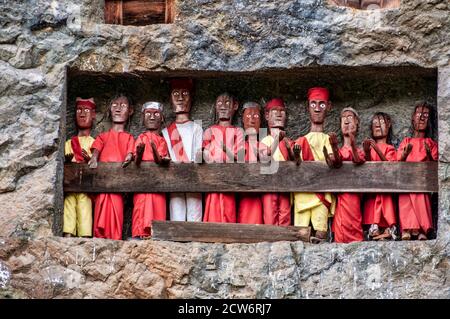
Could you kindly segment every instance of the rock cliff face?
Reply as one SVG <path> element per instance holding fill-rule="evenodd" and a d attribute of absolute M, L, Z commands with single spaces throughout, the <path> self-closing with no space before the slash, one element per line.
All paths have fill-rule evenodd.
<path fill-rule="evenodd" d="M 450 240 L 450 192 L 449 188 L 450 134 L 450 38 L 449 2 L 445 0 L 404 0 L 398 9 L 363 11 L 328 5 L 326 1 L 314 0 L 259 1 L 243 0 L 186 0 L 176 2 L 177 16 L 173 24 L 138 27 L 103 24 L 103 1 L 0 0 L 0 237 L 0 290 L 3 297 L 268 297 L 450 297 L 449 285 L 448 244 Z M 132 95 L 138 104 L 147 99 L 167 100 L 167 76 L 188 75 L 196 78 L 196 99 L 192 117 L 202 120 L 205 127 L 211 124 L 211 106 L 216 95 L 225 90 L 237 95 L 241 101 L 255 99 L 262 102 L 276 95 L 284 96 L 289 106 L 288 134 L 295 138 L 308 130 L 304 114 L 305 93 L 309 85 L 328 85 L 332 91 L 335 108 L 330 116 L 328 130 L 337 130 L 339 110 L 348 104 L 354 105 L 361 113 L 365 124 L 375 110 L 387 111 L 394 117 L 396 142 L 408 133 L 410 110 L 416 101 L 427 100 L 437 106 L 438 116 L 435 120 L 439 129 L 435 134 L 440 143 L 438 239 L 426 242 L 398 243 L 372 243 L 310 246 L 299 243 L 236 245 L 183 244 L 164 242 L 115 242 L 100 240 L 64 239 L 53 236 L 61 233 L 62 181 L 62 146 L 66 136 L 73 133 L 73 101 L 76 96 L 96 96 L 102 116 L 108 100 L 115 91 L 122 90 Z M 109 124 L 99 115 L 95 132 L 103 131 Z M 139 117 L 135 117 L 130 128 L 134 135 L 140 131 Z M 367 135 L 367 128 L 363 126 L 360 137 Z"/>

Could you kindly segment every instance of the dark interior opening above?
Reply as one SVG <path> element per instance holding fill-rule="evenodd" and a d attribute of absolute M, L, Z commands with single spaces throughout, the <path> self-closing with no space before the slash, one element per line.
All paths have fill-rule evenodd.
<path fill-rule="evenodd" d="M 130 25 L 139 26 L 154 24 L 172 23 L 174 18 L 174 0 L 105 0 L 105 23 L 110 24 Z"/>
<path fill-rule="evenodd" d="M 356 9 L 367 10 L 385 9 L 394 8 L 398 8 L 400 5 L 400 0 L 329 0 L 330 3 L 334 5 L 348 7 Z"/>

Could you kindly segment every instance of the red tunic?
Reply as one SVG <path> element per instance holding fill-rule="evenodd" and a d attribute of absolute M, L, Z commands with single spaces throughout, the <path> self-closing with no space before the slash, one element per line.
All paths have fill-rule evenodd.
<path fill-rule="evenodd" d="M 146 237 L 151 235 L 151 226 L 152 220 L 166 220 L 166 195 L 163 193 L 139 193 L 134 195 L 133 200 L 134 204 L 132 216 L 132 237 L 139 237 L 144 236 Z M 168 148 L 165 140 L 161 135 L 148 131 L 140 135 L 139 135 L 135 143 L 136 147 L 142 143 L 146 146 L 145 147 L 142 159 L 144 161 L 154 162 L 153 152 L 150 143 L 152 140 L 156 146 L 157 150 L 161 157 L 168 157 Z"/>
<path fill-rule="evenodd" d="M 358 241 L 363 241 L 362 219 L 361 208 L 361 195 L 353 193 L 339 193 L 337 196 L 337 200 L 336 209 L 332 226 L 332 230 L 335 235 L 335 242 L 340 243 L 348 243 Z M 339 151 L 343 161 L 352 161 L 353 155 L 350 146 L 344 145 Z M 364 161 L 364 152 L 360 149 L 358 149 L 359 157 Z"/>
<path fill-rule="evenodd" d="M 244 142 L 242 129 L 237 127 L 231 126 L 226 127 L 218 125 L 214 125 L 204 131 L 203 140 L 203 148 L 209 151 L 210 157 L 210 161 L 218 163 L 225 163 L 229 161 L 226 154 L 223 150 L 221 143 L 225 144 L 230 151 L 236 156 L 239 149 L 240 148 L 244 147 Z M 236 223 L 236 202 L 234 193 L 208 193 L 206 196 L 205 205 L 204 222 L 223 222 Z"/>
<path fill-rule="evenodd" d="M 260 193 L 241 193 L 240 196 L 238 214 L 238 223 L 253 224 L 263 224 L 263 219 L 261 195 Z M 245 162 L 250 163 L 256 163 L 259 146 L 258 140 L 252 141 L 245 140 Z"/>
<path fill-rule="evenodd" d="M 415 193 L 411 194 L 399 194 L 399 210 L 400 230 L 422 230 L 425 234 L 433 228 L 432 222 L 431 205 L 430 195 L 425 193 Z M 429 144 L 433 160 L 438 161 L 438 144 L 430 138 L 414 138 L 406 137 L 401 143 L 397 152 L 397 159 L 400 159 L 403 151 L 407 144 L 412 144 L 412 150 L 406 160 L 408 162 L 422 162 L 427 161 L 426 148 L 425 150 L 424 142 Z"/>
<path fill-rule="evenodd" d="M 114 239 L 118 240 L 122 239 L 123 215 L 123 198 L 121 194 L 111 194 L 107 193 L 97 195 L 94 216 L 94 237 Z M 99 162 L 123 162 L 128 154 L 134 152 L 134 139 L 132 135 L 126 132 L 118 132 L 111 129 L 107 132 L 101 133 L 96 139 L 91 148 L 99 150 Z"/>
<path fill-rule="evenodd" d="M 391 194 L 366 194 L 365 198 L 363 220 L 363 224 L 367 225 L 376 224 L 383 228 L 390 227 L 396 224 L 395 206 Z M 396 151 L 393 145 L 382 143 L 377 143 L 378 148 L 379 148 L 388 161 L 396 161 Z M 371 161 L 381 161 L 381 159 L 372 147 L 371 152 Z"/>
<path fill-rule="evenodd" d="M 272 225 L 285 226 L 289 226 L 291 223 L 291 212 L 290 193 L 263 193 L 262 196 L 263 214 L 263 218 L 264 224 Z M 279 142 L 278 146 L 274 153 L 272 160 L 282 161 L 286 161 L 289 157 L 289 153 L 285 143 L 283 142 Z M 269 139 L 266 141 L 270 144 L 263 142 L 267 139 L 263 139 L 261 143 L 265 149 L 262 150 L 266 151 L 272 147 L 270 141 L 274 141 L 268 135 Z M 293 147 L 293 142 L 289 141 L 289 147 Z"/>

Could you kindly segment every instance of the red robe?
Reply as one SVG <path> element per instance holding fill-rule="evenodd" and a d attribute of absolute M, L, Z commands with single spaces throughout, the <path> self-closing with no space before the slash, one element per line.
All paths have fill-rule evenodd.
<path fill-rule="evenodd" d="M 399 194 L 399 210 L 400 230 L 420 230 L 425 234 L 433 228 L 432 221 L 431 203 L 430 194 L 422 193 L 413 193 L 409 194 Z M 426 151 L 424 146 L 424 142 L 429 144 L 433 160 L 438 161 L 438 144 L 430 138 L 414 138 L 406 137 L 401 143 L 397 152 L 397 159 L 400 160 L 403 151 L 407 144 L 413 144 L 412 150 L 406 160 L 408 162 L 422 162 L 427 161 Z"/>
<path fill-rule="evenodd" d="M 264 224 L 282 226 L 291 226 L 291 212 L 290 193 L 263 193 L 262 196 L 263 212 L 263 216 Z M 286 161 L 289 157 L 289 153 L 284 142 L 278 144 L 278 149 L 281 155 L 281 157 L 277 160 L 282 160 Z M 291 141 L 289 147 L 293 147 L 293 143 Z"/>
<path fill-rule="evenodd" d="M 151 235 L 151 226 L 152 220 L 166 220 L 166 195 L 163 193 L 136 193 L 133 199 L 134 204 L 132 216 L 132 237 L 139 237 L 143 236 L 146 237 Z M 165 140 L 161 135 L 148 131 L 140 135 L 139 135 L 135 143 L 136 147 L 142 143 L 146 146 L 145 147 L 142 159 L 144 161 L 154 162 L 153 152 L 150 143 L 152 140 L 156 146 L 157 150 L 161 157 L 168 157 L 168 148 Z"/>
<path fill-rule="evenodd" d="M 369 225 L 376 224 L 383 228 L 390 227 L 396 224 L 395 206 L 391 194 L 367 194 L 365 196 L 363 220 L 363 225 Z M 379 148 L 388 161 L 396 161 L 396 151 L 393 145 L 376 143 Z M 381 159 L 372 147 L 371 152 L 371 161 L 381 161 Z"/>
<path fill-rule="evenodd" d="M 261 193 L 243 193 L 238 197 L 240 197 L 238 213 L 238 223 L 253 224 L 263 224 L 263 211 L 261 197 Z M 259 144 L 257 140 L 251 141 L 245 140 L 245 163 L 256 163 L 258 158 L 257 156 L 259 148 Z"/>
<path fill-rule="evenodd" d="M 335 242 L 340 243 L 347 243 L 359 241 L 363 241 L 362 219 L 361 208 L 361 194 L 349 193 L 339 193 L 337 196 L 337 202 L 336 209 L 332 226 L 332 230 L 335 235 Z M 353 155 L 350 146 L 344 145 L 339 151 L 343 161 L 352 161 Z M 364 152 L 360 149 L 358 149 L 359 157 L 364 161 Z"/>
<path fill-rule="evenodd" d="M 227 160 L 227 156 L 222 147 L 221 143 L 227 146 L 228 150 L 236 156 L 239 149 L 240 148 L 244 147 L 244 142 L 242 129 L 237 127 L 231 126 L 226 127 L 218 125 L 214 125 L 204 131 L 203 140 L 203 148 L 209 151 L 210 157 L 210 161 L 218 163 L 225 163 L 231 160 Z M 234 193 L 208 193 L 206 196 L 205 205 L 204 222 L 221 222 L 236 223 L 236 202 Z"/>
<path fill-rule="evenodd" d="M 101 238 L 106 238 L 118 240 L 122 239 L 123 215 L 123 198 L 121 194 L 116 194 L 106 193 L 97 195 L 94 216 L 94 237 Z M 118 132 L 111 129 L 107 132 L 101 133 L 96 139 L 91 148 L 99 150 L 99 162 L 123 162 L 128 154 L 134 152 L 134 139 L 132 135 L 126 132 Z"/>

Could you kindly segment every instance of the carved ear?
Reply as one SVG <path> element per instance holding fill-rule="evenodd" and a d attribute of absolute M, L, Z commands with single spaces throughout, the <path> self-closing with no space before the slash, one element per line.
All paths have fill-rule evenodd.
<path fill-rule="evenodd" d="M 269 112 L 267 111 L 264 112 L 265 116 L 265 119 L 268 123 L 269 117 Z"/>
<path fill-rule="evenodd" d="M 237 100 L 233 99 L 233 110 L 236 111 L 237 111 L 239 106 L 239 102 Z"/>
<path fill-rule="evenodd" d="M 331 111 L 332 107 L 332 102 L 330 101 L 328 101 L 327 106 L 326 110 L 327 108 L 327 112 Z"/>

